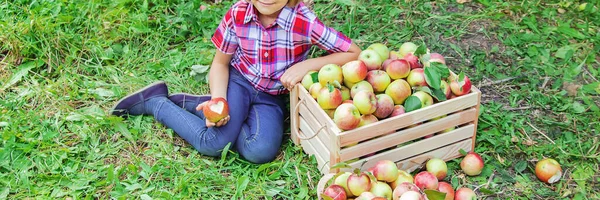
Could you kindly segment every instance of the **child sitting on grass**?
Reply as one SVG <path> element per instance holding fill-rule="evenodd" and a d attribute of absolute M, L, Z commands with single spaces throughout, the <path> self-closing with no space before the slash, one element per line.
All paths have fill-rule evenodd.
<path fill-rule="evenodd" d="M 280 148 L 284 132 L 284 119 L 286 108 L 284 99 L 291 89 L 311 70 L 318 70 L 323 66 L 331 63 L 341 65 L 352 60 L 356 60 L 361 50 L 345 35 L 323 24 L 312 11 L 299 0 L 241 0 L 233 5 L 224 16 L 213 36 L 212 41 L 217 50 L 210 68 L 209 77 L 210 95 L 199 96 L 187 94 L 173 94 L 169 96 L 165 82 L 156 82 L 123 98 L 116 104 L 111 113 L 118 116 L 151 114 L 155 119 L 174 131 L 202 154 L 210 156 L 218 156 L 228 143 L 244 158 L 253 163 L 265 163 L 274 160 Z M 229 116 L 215 123 L 208 121 L 201 111 L 197 111 L 196 107 L 210 99 L 224 97 L 229 105 Z M 315 45 L 331 54 L 322 57 L 307 59 L 311 45 Z"/>

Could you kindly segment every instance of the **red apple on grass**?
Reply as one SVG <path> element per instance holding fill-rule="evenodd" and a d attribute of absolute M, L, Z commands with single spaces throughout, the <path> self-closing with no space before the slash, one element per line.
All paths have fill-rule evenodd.
<path fill-rule="evenodd" d="M 458 188 L 455 192 L 454 200 L 477 200 L 477 197 L 474 191 L 468 188 L 464 188 L 464 187 L 462 188 Z"/>
<path fill-rule="evenodd" d="M 368 72 L 366 77 L 366 81 L 370 83 L 373 88 L 374 92 L 377 93 L 384 92 L 387 87 L 390 83 L 391 79 L 388 74 L 384 71 L 380 70 L 372 70 Z"/>
<path fill-rule="evenodd" d="M 414 87 L 419 86 L 428 86 L 428 85 L 425 78 L 424 69 L 422 68 L 416 68 L 411 70 L 407 78 L 406 79 L 410 86 Z"/>
<path fill-rule="evenodd" d="M 381 60 L 387 60 L 389 57 L 389 52 L 390 52 L 387 46 L 381 43 L 374 43 L 367 47 L 368 50 L 374 50 L 380 56 Z"/>
<path fill-rule="evenodd" d="M 461 96 L 466 94 L 470 92 L 471 88 L 471 83 L 470 79 L 466 76 L 464 76 L 464 78 L 462 82 L 459 82 L 458 80 L 458 76 L 451 76 L 450 85 L 452 92 L 455 96 Z M 462 88 L 461 86 L 462 84 Z"/>
<path fill-rule="evenodd" d="M 438 187 L 438 180 L 436 176 L 431 173 L 427 171 L 421 171 L 423 172 L 419 172 L 414 178 L 415 185 L 421 189 L 422 190 L 429 189 L 436 190 Z"/>
<path fill-rule="evenodd" d="M 385 70 L 391 79 L 396 80 L 396 79 L 405 78 L 410 74 L 411 68 L 409 62 L 404 59 L 397 59 L 391 61 L 386 65 Z"/>
<path fill-rule="evenodd" d="M 317 97 L 317 101 L 321 108 L 326 109 L 334 109 L 338 107 L 342 102 L 343 101 L 342 96 L 342 94 L 340 90 L 331 86 L 326 86 L 322 88 L 321 89 Z"/>
<path fill-rule="evenodd" d="M 420 190 L 415 184 L 407 182 L 403 182 L 395 187 L 394 188 L 392 195 L 393 199 L 396 200 L 400 198 L 403 194 L 409 191 L 421 192 L 420 191 Z"/>
<path fill-rule="evenodd" d="M 312 84 L 316 83 L 318 82 L 318 78 L 317 78 L 316 82 L 313 78 L 314 74 L 318 77 L 318 72 L 313 70 L 311 70 L 304 76 L 301 82 L 301 83 L 306 90 L 309 90 Z"/>
<path fill-rule="evenodd" d="M 338 185 L 334 184 L 333 184 L 329 186 L 324 190 L 323 195 L 327 196 L 334 200 L 346 200 L 347 198 L 346 191 L 345 193 L 344 188 Z"/>
<path fill-rule="evenodd" d="M 389 160 L 382 160 L 377 162 L 374 166 L 368 169 L 375 177 L 376 179 L 380 181 L 391 182 L 395 181 L 398 177 L 398 169 L 395 163 Z"/>
<path fill-rule="evenodd" d="M 348 178 L 347 186 L 351 193 L 355 196 L 359 196 L 361 193 L 366 192 L 371 190 L 371 181 L 369 177 L 366 173 L 362 172 L 358 173 L 352 173 Z"/>
<path fill-rule="evenodd" d="M 229 107 L 227 102 L 224 98 L 220 97 L 216 98 L 214 98 L 210 100 L 203 104 L 200 104 L 197 108 L 197 110 L 202 110 L 204 115 L 208 121 L 215 123 L 216 123 L 229 115 Z"/>
<path fill-rule="evenodd" d="M 439 182 L 438 185 L 438 191 L 445 193 L 446 193 L 445 199 L 443 200 L 453 200 L 455 195 L 455 192 L 453 188 L 452 189 L 452 185 L 446 182 Z"/>
<path fill-rule="evenodd" d="M 392 199 L 392 190 L 390 186 L 386 183 L 381 181 L 378 181 L 374 183 L 371 188 L 370 191 L 372 193 L 377 197 L 383 197 L 386 199 Z"/>
<path fill-rule="evenodd" d="M 359 125 L 360 121 L 360 114 L 358 110 L 353 104 L 349 103 L 343 103 L 335 109 L 333 120 L 338 127 L 339 128 L 343 130 L 350 130 L 355 128 Z"/>
<path fill-rule="evenodd" d="M 366 66 L 362 61 L 358 60 L 354 60 L 347 63 L 342 66 L 343 78 L 345 83 L 346 82 L 355 83 L 365 79 L 367 75 L 368 70 Z"/>
<path fill-rule="evenodd" d="M 377 94 L 376 97 L 377 101 L 376 105 L 376 109 L 374 113 L 372 114 L 375 116 L 379 119 L 383 119 L 388 117 L 394 110 L 394 102 L 393 100 L 389 95 L 385 94 Z"/>
<path fill-rule="evenodd" d="M 560 165 L 556 160 L 549 158 L 545 158 L 545 159 L 538 161 L 535 168 L 535 173 L 539 180 L 540 180 L 544 182 L 552 184 L 560 180 L 562 176 L 562 170 Z"/>
<path fill-rule="evenodd" d="M 394 181 L 389 183 L 392 188 L 395 188 L 403 183 L 414 183 L 414 179 L 412 175 L 409 173 L 403 170 L 398 170 L 398 176 L 396 180 Z"/>
<path fill-rule="evenodd" d="M 464 173 L 470 176 L 475 176 L 480 174 L 481 173 L 484 166 L 484 162 L 480 155 L 474 152 L 469 152 L 462 160 L 460 163 L 460 166 Z"/>
<path fill-rule="evenodd" d="M 383 63 L 384 59 L 382 59 L 380 55 L 374 50 L 370 49 L 365 49 L 367 50 L 363 50 L 359 55 L 358 60 L 362 61 L 367 66 L 368 70 L 376 70 L 381 68 Z"/>
<path fill-rule="evenodd" d="M 386 89 L 385 94 L 389 95 L 393 100 L 395 105 L 403 104 L 407 97 L 411 95 L 412 91 L 411 87 L 408 82 L 407 82 L 403 79 L 397 79 L 390 83 Z"/>
<path fill-rule="evenodd" d="M 365 81 L 359 81 L 352 86 L 350 90 L 351 96 L 352 100 L 353 99 L 355 95 L 359 92 L 364 90 L 367 91 L 374 93 L 373 87 L 372 86 L 369 82 Z"/>
<path fill-rule="evenodd" d="M 426 164 L 426 170 L 434 175 L 438 180 L 442 180 L 446 177 L 448 169 L 446 164 L 445 161 L 439 158 L 431 158 Z"/>
<path fill-rule="evenodd" d="M 372 114 L 376 109 L 377 102 L 376 97 L 374 93 L 369 91 L 364 90 L 359 92 L 353 97 L 353 103 L 359 111 L 360 113 L 364 115 L 368 114 Z"/>
<path fill-rule="evenodd" d="M 343 81 L 343 75 L 342 68 L 339 66 L 335 64 L 329 64 L 325 65 L 319 70 L 318 75 L 318 80 L 321 85 L 326 86 L 327 83 L 333 84 L 336 81 L 341 84 Z"/>

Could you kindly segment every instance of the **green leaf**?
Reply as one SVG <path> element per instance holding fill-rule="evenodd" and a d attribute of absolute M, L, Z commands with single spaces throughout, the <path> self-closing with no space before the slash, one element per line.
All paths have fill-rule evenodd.
<path fill-rule="evenodd" d="M 207 65 L 194 65 L 190 68 L 192 68 L 192 71 L 198 74 L 202 74 L 206 72 L 207 72 L 210 67 Z"/>
<path fill-rule="evenodd" d="M 336 0 L 336 4 L 348 6 L 356 6 L 356 3 L 354 1 L 350 0 Z"/>
<path fill-rule="evenodd" d="M 421 107 L 421 102 L 419 98 L 414 96 L 410 96 L 405 100 L 404 105 L 406 113 L 407 112 L 409 112 L 420 109 Z"/>
<path fill-rule="evenodd" d="M 459 153 L 464 156 L 465 156 L 469 153 L 467 152 L 463 149 L 459 149 Z"/>
<path fill-rule="evenodd" d="M 140 199 L 145 200 L 151 200 L 154 199 L 149 196 L 150 195 L 145 194 L 142 194 L 140 197 Z"/>
<path fill-rule="evenodd" d="M 434 69 L 436 68 L 429 67 L 425 67 L 424 69 L 425 77 L 427 84 L 434 89 L 439 89 L 441 85 L 441 77 L 439 73 Z"/>
<path fill-rule="evenodd" d="M 339 81 L 335 80 L 334 80 L 332 84 L 333 86 L 334 87 L 338 89 L 341 89 L 342 86 Z"/>
<path fill-rule="evenodd" d="M 334 88 L 333 84 L 327 83 L 327 86 L 326 86 L 328 89 L 329 93 L 332 93 L 333 92 L 335 88 Z"/>
<path fill-rule="evenodd" d="M 29 73 L 30 70 L 37 67 L 41 66 L 45 63 L 41 60 L 37 60 L 33 61 L 29 61 L 22 64 L 18 67 L 20 68 L 18 72 L 14 73 L 10 80 L 4 84 L 2 90 L 5 90 L 18 82 Z"/>
<path fill-rule="evenodd" d="M 465 83 L 464 79 L 465 77 L 465 76 L 464 72 L 463 73 L 462 70 L 458 76 L 458 81 L 457 79 L 458 86 L 460 90 L 461 92 L 463 87 Z"/>
<path fill-rule="evenodd" d="M 231 144 L 231 142 L 230 142 L 225 146 L 224 150 L 223 148 L 221 154 L 221 160 L 219 161 L 224 162 L 230 148 Z"/>
<path fill-rule="evenodd" d="M 444 200 L 446 196 L 446 193 L 437 191 L 436 190 L 426 189 L 424 192 L 429 200 Z"/>
<path fill-rule="evenodd" d="M 572 28 L 568 27 L 568 25 L 564 25 L 557 28 L 557 29 L 559 32 L 567 35 L 577 39 L 585 39 L 585 35 L 584 35 L 580 32 Z"/>
<path fill-rule="evenodd" d="M 497 193 L 489 189 L 485 188 L 481 187 L 483 188 L 479 188 L 479 191 L 487 195 L 492 195 Z"/>
<path fill-rule="evenodd" d="M 526 168 L 527 166 L 527 162 L 525 161 L 520 160 L 522 161 L 517 162 L 515 166 L 515 171 L 519 173 L 523 172 Z"/>
<path fill-rule="evenodd" d="M 434 89 L 432 92 L 432 96 L 437 99 L 437 100 L 441 102 L 442 101 L 443 101 L 447 100 L 446 95 L 441 89 Z"/>
<path fill-rule="evenodd" d="M 318 83 L 319 81 L 318 77 L 318 73 L 313 73 L 310 75 L 313 83 Z"/>
<path fill-rule="evenodd" d="M 116 130 L 120 133 L 131 142 L 135 142 L 131 133 L 127 128 L 125 124 L 126 123 L 121 122 L 117 122 L 115 125 Z"/>
<path fill-rule="evenodd" d="M 422 45 L 421 45 L 415 50 L 414 55 L 418 57 L 421 57 L 421 55 L 425 55 L 427 52 L 427 48 L 425 44 L 424 44 Z"/>
<path fill-rule="evenodd" d="M 600 81 L 598 82 L 596 82 L 585 85 L 581 87 L 582 92 L 588 94 L 600 94 Z"/>
<path fill-rule="evenodd" d="M 245 191 L 247 187 L 248 183 L 249 185 L 250 180 L 247 176 L 243 176 L 237 179 L 236 187 L 236 191 L 235 195 L 233 199 L 240 199 L 236 197 L 242 197 L 243 195 L 243 191 Z"/>
<path fill-rule="evenodd" d="M 586 110 L 585 106 L 578 102 L 574 102 L 572 105 L 573 111 L 575 113 L 580 114 L 585 112 Z"/>
<path fill-rule="evenodd" d="M 350 168 L 352 167 L 348 164 L 344 162 L 339 162 L 341 163 L 338 163 L 331 167 L 330 169 L 346 168 Z"/>
<path fill-rule="evenodd" d="M 570 45 L 566 45 L 558 49 L 555 55 L 557 57 L 563 59 L 567 59 L 571 58 L 574 52 L 574 48 Z"/>

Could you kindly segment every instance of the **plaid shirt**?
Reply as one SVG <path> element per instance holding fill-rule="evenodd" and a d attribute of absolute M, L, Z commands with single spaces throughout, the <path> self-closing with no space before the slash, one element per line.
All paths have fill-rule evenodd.
<path fill-rule="evenodd" d="M 262 26 L 258 19 L 257 14 L 252 4 L 242 0 L 234 4 L 227 12 L 211 39 L 217 49 L 226 54 L 233 54 L 230 64 L 237 70 L 258 90 L 274 95 L 289 93 L 282 85 L 279 79 L 288 68 L 294 64 L 307 59 L 311 45 L 316 45 L 320 48 L 331 53 L 348 51 L 352 41 L 341 33 L 323 24 L 312 11 L 302 3 L 293 8 L 285 6 L 274 23 L 266 27 Z"/>

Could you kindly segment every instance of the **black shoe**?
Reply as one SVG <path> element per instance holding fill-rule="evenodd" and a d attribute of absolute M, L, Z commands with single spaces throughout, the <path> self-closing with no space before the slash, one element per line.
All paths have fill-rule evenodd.
<path fill-rule="evenodd" d="M 158 81 L 147 86 L 119 100 L 111 110 L 111 114 L 116 116 L 133 115 L 137 115 L 144 114 L 145 109 L 144 106 L 144 102 L 150 98 L 159 97 L 168 97 L 168 89 L 164 81 Z M 141 105 L 141 107 L 134 109 L 131 108 Z"/>
<path fill-rule="evenodd" d="M 186 93 L 177 93 L 169 96 L 168 98 L 174 103 L 178 106 L 182 108 L 194 108 L 195 111 L 195 107 L 201 103 L 205 101 L 207 101 L 211 99 L 211 95 L 194 95 Z M 189 110 L 191 109 L 187 109 L 185 110 Z"/>

